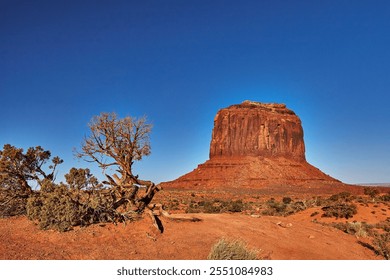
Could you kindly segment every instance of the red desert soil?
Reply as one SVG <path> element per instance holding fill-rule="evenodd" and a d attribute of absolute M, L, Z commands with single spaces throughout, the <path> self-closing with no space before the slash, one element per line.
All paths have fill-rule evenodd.
<path fill-rule="evenodd" d="M 259 256 L 269 259 L 292 259 L 296 260 L 305 259 L 366 259 L 381 259 L 372 251 L 359 244 L 359 240 L 365 242 L 364 238 L 358 239 L 339 230 L 312 222 L 310 215 L 315 209 L 310 209 L 287 217 L 275 217 L 263 216 L 256 218 L 242 214 L 185 214 L 201 218 L 201 222 L 181 222 L 163 219 L 165 230 L 163 234 L 158 233 L 152 226 L 148 217 L 133 223 L 113 225 L 114 224 L 95 225 L 84 228 L 77 228 L 69 232 L 61 233 L 54 231 L 42 231 L 25 217 L 17 217 L 5 219 L 0 219 L 0 259 L 135 259 L 206 259 L 212 245 L 222 237 L 245 240 L 250 248 L 259 250 Z M 362 219 L 373 220 L 368 211 L 359 211 Z M 381 220 L 386 218 L 376 217 Z M 339 218 L 339 222 L 345 221 Z"/>

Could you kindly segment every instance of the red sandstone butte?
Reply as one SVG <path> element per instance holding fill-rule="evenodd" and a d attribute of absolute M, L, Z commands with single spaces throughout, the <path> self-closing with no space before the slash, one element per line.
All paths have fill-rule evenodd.
<path fill-rule="evenodd" d="M 322 186 L 333 187 L 343 185 L 341 182 L 325 174 L 318 169 L 306 162 L 305 154 L 304 135 L 300 118 L 283 104 L 268 104 L 257 102 L 245 101 L 241 104 L 232 106 L 220 110 L 215 117 L 210 148 L 209 160 L 199 166 L 193 171 L 173 181 L 162 183 L 164 188 L 187 189 L 240 189 L 247 188 L 254 189 L 268 187 L 300 187 L 321 188 Z"/>

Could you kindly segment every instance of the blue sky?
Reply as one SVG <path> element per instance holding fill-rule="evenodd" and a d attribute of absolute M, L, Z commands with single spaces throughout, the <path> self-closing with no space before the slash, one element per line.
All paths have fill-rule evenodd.
<path fill-rule="evenodd" d="M 211 1 L 34 1 L 0 0 L 0 87 L 1 105 L 0 116 L 0 145 L 7 143 L 23 148 L 40 145 L 65 159 L 59 175 L 66 173 L 72 167 L 88 167 L 99 173 L 92 165 L 75 159 L 72 150 L 80 145 L 88 130 L 87 124 L 93 115 L 115 111 L 122 117 L 129 115 L 138 117 L 146 115 L 154 127 L 151 136 L 152 154 L 133 166 L 141 177 L 159 182 L 177 178 L 207 160 L 214 117 L 218 109 L 247 100 L 284 103 L 301 117 L 305 134 L 307 161 L 329 174 L 347 183 L 390 182 L 390 1 Z"/>

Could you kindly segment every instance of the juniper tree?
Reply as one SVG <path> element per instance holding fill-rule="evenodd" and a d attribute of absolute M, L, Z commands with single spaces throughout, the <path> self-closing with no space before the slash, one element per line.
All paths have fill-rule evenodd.
<path fill-rule="evenodd" d="M 108 185 L 114 200 L 113 208 L 125 207 L 129 204 L 133 212 L 138 213 L 142 213 L 152 200 L 154 195 L 159 189 L 153 182 L 141 180 L 133 172 L 133 164 L 151 153 L 150 138 L 150 134 L 152 126 L 146 122 L 146 118 L 134 118 L 129 116 L 124 118 L 120 118 L 114 113 L 102 113 L 98 116 L 93 117 L 89 125 L 90 131 L 90 135 L 85 138 L 82 144 L 81 151 L 76 151 L 76 156 L 84 159 L 89 162 L 95 162 L 103 171 L 108 180 L 102 183 Z M 141 194 L 139 192 L 140 187 L 145 187 L 145 191 Z M 111 170 L 112 175 L 106 173 Z"/>
<path fill-rule="evenodd" d="M 40 147 L 42 146 L 30 147 L 25 154 L 22 148 L 17 148 L 9 144 L 5 144 L 2 151 L 0 149 L 0 216 L 9 216 L 25 214 L 26 208 L 26 201 L 33 193 L 34 187 L 39 187 L 46 181 L 54 182 L 55 176 L 56 167 L 64 161 L 58 157 L 54 157 L 50 160 L 51 156 L 51 152 Z M 46 165 L 50 162 L 49 166 Z"/>
<path fill-rule="evenodd" d="M 44 166 L 49 162 L 51 156 L 51 152 L 42 148 L 41 146 L 31 147 L 24 154 L 22 148 L 17 148 L 9 144 L 5 144 L 3 148 L 0 152 L 0 184 L 4 187 L 12 188 L 26 194 L 31 193 L 33 189 L 32 184 L 39 185 L 45 179 L 52 181 L 55 179 L 55 173 L 57 166 L 63 162 L 63 160 L 56 156 L 51 161 L 51 163 L 48 167 Z M 48 171 L 43 170 L 47 168 Z"/>

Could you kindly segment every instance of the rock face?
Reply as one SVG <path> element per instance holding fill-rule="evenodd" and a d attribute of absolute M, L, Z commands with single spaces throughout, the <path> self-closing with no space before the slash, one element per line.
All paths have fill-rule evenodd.
<path fill-rule="evenodd" d="M 267 188 L 298 187 L 307 186 L 315 188 L 323 185 L 330 186 L 343 184 L 341 182 L 325 174 L 318 169 L 306 162 L 302 125 L 298 116 L 283 104 L 266 104 L 257 102 L 245 101 L 243 103 L 220 110 L 215 117 L 210 148 L 209 159 L 191 172 L 182 176 L 174 181 L 162 183 L 162 187 L 182 189 L 239 189 L 246 188 L 257 189 L 267 187 Z"/>
<path fill-rule="evenodd" d="M 210 148 L 210 159 L 220 157 L 241 156 L 280 157 L 284 157 L 300 161 L 305 161 L 305 148 L 303 138 L 303 131 L 299 117 L 292 111 L 286 108 L 285 104 L 266 104 L 255 102 L 246 101 L 239 105 L 234 105 L 219 111 L 216 116 L 214 122 L 214 126 Z"/>

